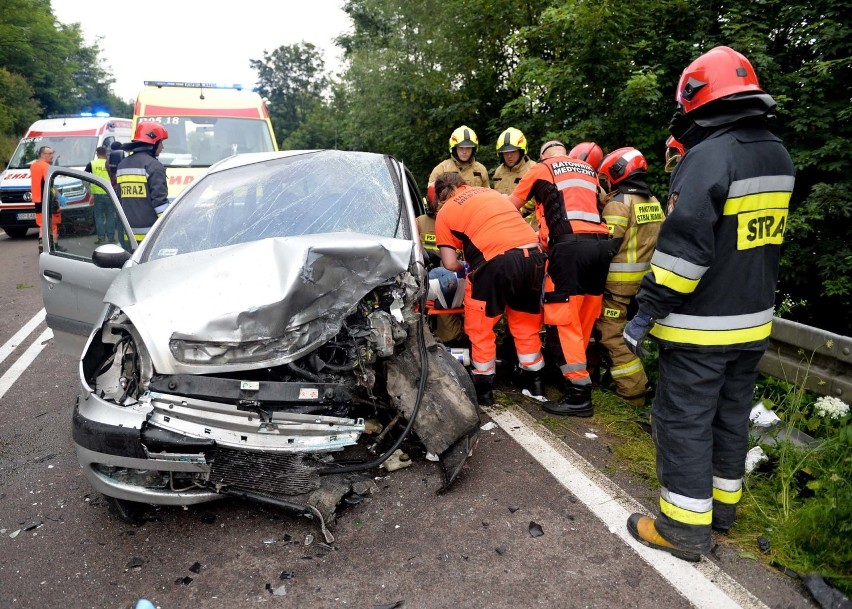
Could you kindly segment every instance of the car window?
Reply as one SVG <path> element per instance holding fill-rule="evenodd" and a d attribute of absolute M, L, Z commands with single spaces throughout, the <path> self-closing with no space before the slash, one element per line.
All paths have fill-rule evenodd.
<path fill-rule="evenodd" d="M 378 154 L 334 151 L 319 151 L 275 159 L 208 174 L 181 199 L 152 236 L 147 257 L 153 259 L 226 246 L 268 238 L 339 232 L 359 233 L 384 237 L 408 237 L 404 199 L 398 189 L 399 177 L 391 175 L 391 167 L 386 158 Z"/>
<path fill-rule="evenodd" d="M 117 216 L 114 204 L 106 191 L 95 183 L 57 172 L 52 176 L 47 188 L 47 197 L 49 201 L 51 228 L 47 246 L 55 255 L 82 260 L 91 260 L 93 252 L 99 245 L 109 243 L 118 244 L 131 252 L 129 241 L 122 223 Z"/>

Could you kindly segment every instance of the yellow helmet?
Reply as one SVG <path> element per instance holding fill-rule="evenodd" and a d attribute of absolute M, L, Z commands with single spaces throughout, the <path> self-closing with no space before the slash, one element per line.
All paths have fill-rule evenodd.
<path fill-rule="evenodd" d="M 498 156 L 505 152 L 520 150 L 525 156 L 527 152 L 527 141 L 523 133 L 520 130 L 510 127 L 501 133 L 497 140 L 496 149 Z"/>
<path fill-rule="evenodd" d="M 451 135 L 449 141 L 449 150 L 451 154 L 457 146 L 468 147 L 474 147 L 474 154 L 478 148 L 478 139 L 476 133 L 470 128 L 464 125 L 456 129 Z"/>

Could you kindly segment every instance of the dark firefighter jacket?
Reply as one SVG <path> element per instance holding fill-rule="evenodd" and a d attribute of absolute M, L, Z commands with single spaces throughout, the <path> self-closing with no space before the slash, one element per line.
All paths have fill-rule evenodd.
<path fill-rule="evenodd" d="M 122 207 L 130 225 L 138 234 L 140 229 L 148 229 L 156 222 L 157 218 L 168 206 L 168 189 L 165 168 L 147 149 L 140 149 L 121 161 L 116 171 L 116 176 Z"/>
<path fill-rule="evenodd" d="M 657 321 L 650 334 L 661 342 L 672 346 L 705 350 L 748 349 L 764 348 L 771 331 L 781 246 L 794 182 L 794 168 L 790 157 L 780 140 L 762 126 L 734 126 L 721 129 L 688 151 L 673 173 L 669 197 L 669 214 L 661 226 L 649 273 L 643 278 L 637 298 L 640 308 Z"/>

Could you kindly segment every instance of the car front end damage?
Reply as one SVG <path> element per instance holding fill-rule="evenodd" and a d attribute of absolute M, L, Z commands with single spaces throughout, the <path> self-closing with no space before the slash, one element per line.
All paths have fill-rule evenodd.
<path fill-rule="evenodd" d="M 102 324 L 91 336 L 80 364 L 81 394 L 74 412 L 73 435 L 83 472 L 94 487 L 111 498 L 163 505 L 190 505 L 233 495 L 273 504 L 329 522 L 338 501 L 392 450 L 408 431 L 441 460 L 446 488 L 454 481 L 471 450 L 479 424 L 474 391 L 466 371 L 428 334 L 417 306 L 424 286 L 411 241 L 339 234 L 283 239 L 271 239 L 158 260 L 124 269 L 106 296 L 109 306 Z"/>

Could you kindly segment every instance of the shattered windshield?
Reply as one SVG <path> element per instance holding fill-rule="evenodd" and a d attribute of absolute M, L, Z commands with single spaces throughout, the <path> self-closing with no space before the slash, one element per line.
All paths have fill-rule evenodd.
<path fill-rule="evenodd" d="M 275 159 L 208 174 L 180 200 L 155 234 L 149 250 L 149 260 L 270 238 L 339 232 L 410 239 L 403 197 L 386 158 L 372 153 L 333 151 L 319 151 Z"/>

